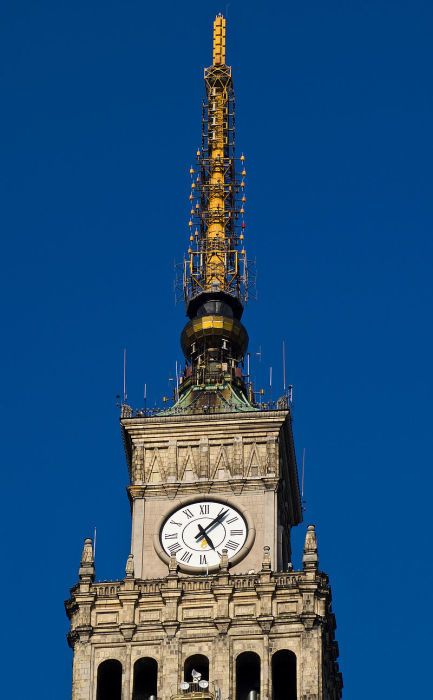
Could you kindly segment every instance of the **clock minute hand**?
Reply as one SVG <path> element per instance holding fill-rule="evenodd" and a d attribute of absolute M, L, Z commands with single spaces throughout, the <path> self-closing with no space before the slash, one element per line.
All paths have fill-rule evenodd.
<path fill-rule="evenodd" d="M 198 524 L 198 527 L 200 532 L 198 537 L 206 540 L 206 541 L 211 548 L 215 551 L 215 548 L 211 539 L 207 533 L 206 535 L 206 533 L 202 526 Z"/>
<path fill-rule="evenodd" d="M 222 518 L 226 516 L 230 509 L 226 509 L 228 510 L 223 511 L 212 521 L 203 529 L 200 525 L 199 528 L 201 529 L 205 532 L 206 532 L 211 529 L 214 525 L 218 524 L 222 519 Z M 197 535 L 195 539 L 198 540 L 200 539 L 202 535 L 200 534 L 198 535 Z"/>

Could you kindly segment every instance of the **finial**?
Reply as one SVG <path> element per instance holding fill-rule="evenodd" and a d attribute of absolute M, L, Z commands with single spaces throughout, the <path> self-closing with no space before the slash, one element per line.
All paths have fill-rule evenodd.
<path fill-rule="evenodd" d="M 267 571 L 271 570 L 271 566 L 270 547 L 268 546 L 264 546 L 264 551 L 262 565 L 262 571 L 267 570 Z"/>
<path fill-rule="evenodd" d="M 315 526 L 310 524 L 307 528 L 304 547 L 303 565 L 303 569 L 318 569 L 318 552 L 316 535 L 315 530 Z"/>
<path fill-rule="evenodd" d="M 223 572 L 227 572 L 228 570 L 228 550 L 225 548 L 223 548 L 219 566 L 221 571 Z"/>
<path fill-rule="evenodd" d="M 169 575 L 176 575 L 178 567 L 178 566 L 175 553 L 174 554 L 170 556 L 169 563 Z"/>
<path fill-rule="evenodd" d="M 225 65 L 225 48 L 226 26 L 226 21 L 220 12 L 215 19 L 213 30 L 213 65 Z"/>
<path fill-rule="evenodd" d="M 85 539 L 81 557 L 79 573 L 79 579 L 82 581 L 93 581 L 95 573 L 94 564 L 94 556 L 92 538 L 87 538 Z"/>
<path fill-rule="evenodd" d="M 134 558 L 132 553 L 130 553 L 127 560 L 126 565 L 125 571 L 126 575 L 126 578 L 134 578 Z"/>

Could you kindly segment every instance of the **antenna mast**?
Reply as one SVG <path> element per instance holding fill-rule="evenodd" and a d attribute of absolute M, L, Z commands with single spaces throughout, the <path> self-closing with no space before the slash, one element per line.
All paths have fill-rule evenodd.
<path fill-rule="evenodd" d="M 283 389 L 285 395 L 286 387 L 286 382 L 285 363 L 285 341 L 283 341 L 282 345 L 283 365 Z"/>
<path fill-rule="evenodd" d="M 127 399 L 126 386 L 126 348 L 124 348 L 124 352 L 123 371 L 123 404 L 125 404 Z"/>
<path fill-rule="evenodd" d="M 303 499 L 304 491 L 304 483 L 305 465 L 305 447 L 303 450 L 303 460 L 302 473 L 301 492 L 301 499 Z"/>

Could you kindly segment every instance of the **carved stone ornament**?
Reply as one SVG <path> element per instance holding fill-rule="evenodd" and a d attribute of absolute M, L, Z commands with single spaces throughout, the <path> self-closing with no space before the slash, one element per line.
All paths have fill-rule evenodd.
<path fill-rule="evenodd" d="M 229 618 L 221 618 L 219 619 L 215 619 L 215 625 L 218 631 L 219 635 L 223 635 L 227 634 L 229 628 L 231 623 L 231 619 Z"/>
<path fill-rule="evenodd" d="M 226 548 L 222 548 L 222 555 L 220 561 L 220 569 L 223 573 L 224 572 L 228 571 L 228 551 Z"/>
<path fill-rule="evenodd" d="M 274 621 L 274 620 L 273 616 L 258 616 L 257 620 L 263 632 L 267 634 L 269 633 Z"/>
<path fill-rule="evenodd" d="M 268 546 L 264 546 L 264 551 L 262 565 L 262 571 L 269 571 L 271 570 L 271 566 L 270 547 Z"/>
<path fill-rule="evenodd" d="M 318 552 L 316 534 L 314 525 L 309 525 L 307 529 L 305 540 L 304 548 L 303 565 L 304 570 L 307 569 L 318 569 Z"/>
<path fill-rule="evenodd" d="M 301 613 L 300 618 L 305 629 L 308 630 L 312 629 L 316 622 L 317 616 L 313 613 Z"/>
<path fill-rule="evenodd" d="M 175 621 L 163 621 L 162 624 L 165 632 L 169 638 L 174 637 L 176 633 L 179 626 L 179 623 Z"/>
<path fill-rule="evenodd" d="M 131 641 L 133 637 L 136 627 L 137 626 L 133 623 L 123 623 L 119 625 L 120 630 L 126 642 L 127 641 Z"/>
<path fill-rule="evenodd" d="M 80 581 L 89 583 L 93 581 L 95 575 L 93 546 L 91 538 L 86 538 L 84 544 L 81 559 L 79 571 L 79 577 Z"/>
<path fill-rule="evenodd" d="M 133 555 L 132 553 L 128 555 L 128 557 L 125 570 L 126 576 L 126 578 L 133 578 L 134 576 L 134 560 Z"/>
<path fill-rule="evenodd" d="M 85 566 L 87 564 L 94 564 L 94 559 L 92 539 L 87 537 L 85 540 L 81 558 L 81 566 Z"/>

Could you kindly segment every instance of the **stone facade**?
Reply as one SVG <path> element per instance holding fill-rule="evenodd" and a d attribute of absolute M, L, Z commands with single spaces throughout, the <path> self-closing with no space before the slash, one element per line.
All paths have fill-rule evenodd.
<path fill-rule="evenodd" d="M 133 695 L 134 665 L 139 659 L 150 658 L 158 663 L 157 700 L 186 700 L 180 689 L 186 659 L 199 653 L 209 660 L 209 688 L 189 700 L 245 700 L 237 691 L 236 662 L 242 652 L 255 652 L 260 660 L 260 700 L 281 700 L 273 687 L 272 659 L 281 649 L 293 653 L 296 660 L 295 687 L 286 700 L 339 700 L 343 683 L 337 665 L 338 647 L 334 639 L 335 620 L 331 608 L 331 595 L 327 576 L 319 571 L 315 527 L 307 527 L 302 571 L 292 571 L 289 530 L 303 519 L 289 410 L 242 413 L 122 418 L 121 422 L 130 478 L 128 490 L 132 514 L 132 544 L 124 581 L 95 582 L 92 540 L 85 540 L 78 580 L 65 606 L 72 625 L 67 639 L 74 651 L 72 700 L 107 700 L 97 689 L 98 666 L 106 660 L 117 660 L 121 665 L 121 700 L 141 700 L 141 696 Z M 158 538 L 161 521 L 179 505 L 201 499 L 216 500 L 232 505 L 247 515 L 251 546 L 233 565 L 224 548 L 218 569 L 206 576 L 204 571 L 193 575 L 181 569 L 174 555 L 170 559 L 162 553 Z"/>
<path fill-rule="evenodd" d="M 297 660 L 297 697 L 301 700 L 337 699 L 341 697 L 342 682 L 337 663 L 338 646 L 334 639 L 335 622 L 331 607 L 331 595 L 327 576 L 319 571 L 314 529 L 311 525 L 308 530 L 302 571 L 276 572 L 271 570 L 269 553 L 265 551 L 260 571 L 254 574 L 232 574 L 224 564 L 217 575 L 188 577 L 179 575 L 176 564 L 172 562 L 167 576 L 157 579 L 135 579 L 130 567 L 124 581 L 94 583 L 93 568 L 80 568 L 80 581 L 72 590 L 65 607 L 72 623 L 68 639 L 74 650 L 74 666 L 72 700 L 94 700 L 96 696 L 97 670 L 99 664 L 106 659 L 117 659 L 122 665 L 122 699 L 132 698 L 134 662 L 143 657 L 151 657 L 158 662 L 158 699 L 165 700 L 178 696 L 184 661 L 193 654 L 203 654 L 209 658 L 209 699 L 217 695 L 225 700 L 236 697 L 236 657 L 244 651 L 255 651 L 260 658 L 262 671 L 260 693 L 261 700 L 271 700 L 272 694 L 271 658 L 281 649 L 293 651 Z"/>
<path fill-rule="evenodd" d="M 156 554 L 155 544 L 161 519 L 188 499 L 213 498 L 224 500 L 254 516 L 255 539 L 251 550 L 233 570 L 234 573 L 260 568 L 263 546 L 270 546 L 273 568 L 284 570 L 290 560 L 290 528 L 302 520 L 297 472 L 289 410 L 237 413 L 141 418 L 122 418 L 121 422 L 131 484 L 128 489 L 132 511 L 132 539 L 131 550 L 134 556 L 136 576 L 142 577 L 166 575 L 167 562 Z"/>

